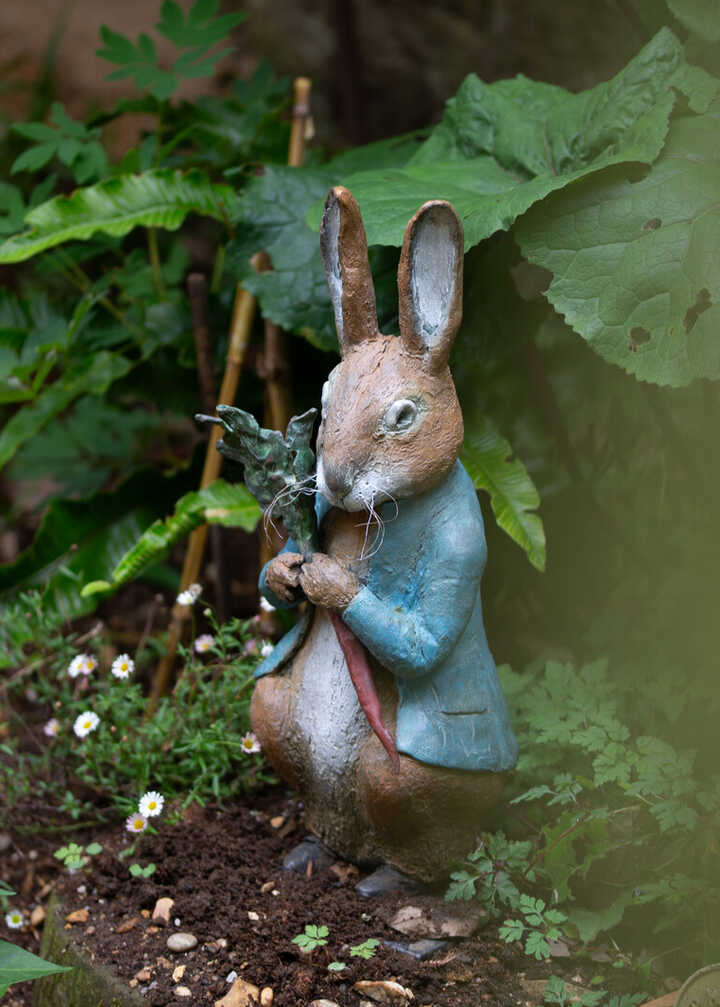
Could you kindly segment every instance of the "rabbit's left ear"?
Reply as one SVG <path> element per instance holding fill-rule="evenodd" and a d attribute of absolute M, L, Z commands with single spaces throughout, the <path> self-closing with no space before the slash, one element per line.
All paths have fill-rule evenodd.
<path fill-rule="evenodd" d="M 462 225 L 452 205 L 445 201 L 431 201 L 422 206 L 406 226 L 398 272 L 399 310 L 400 335 L 413 352 L 423 353 L 428 370 L 436 373 L 446 367 L 451 347 L 462 319 L 463 232 Z"/>

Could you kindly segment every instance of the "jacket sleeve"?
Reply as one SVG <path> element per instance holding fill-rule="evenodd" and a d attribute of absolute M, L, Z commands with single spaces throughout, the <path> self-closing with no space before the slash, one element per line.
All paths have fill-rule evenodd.
<path fill-rule="evenodd" d="M 362 588 L 343 613 L 343 619 L 381 664 L 397 676 L 407 678 L 418 677 L 433 671 L 452 651 L 469 620 L 476 602 L 486 554 L 484 536 L 480 527 L 478 535 L 467 535 L 467 528 L 447 527 L 433 544 L 433 549 L 424 551 L 424 562 L 410 593 L 414 600 L 410 607 L 405 607 L 395 598 L 380 599 L 369 587 Z"/>

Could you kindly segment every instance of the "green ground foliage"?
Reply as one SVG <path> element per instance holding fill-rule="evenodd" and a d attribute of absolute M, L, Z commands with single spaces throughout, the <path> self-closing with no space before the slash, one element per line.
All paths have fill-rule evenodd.
<path fill-rule="evenodd" d="M 11 180 L 0 184 L 0 262 L 5 264 L 0 301 L 0 467 L 19 489 L 1 505 L 7 525 L 33 517 L 35 537 L 12 563 L 0 567 L 0 662 L 51 702 L 76 702 L 62 671 L 76 651 L 65 620 L 92 612 L 102 594 L 82 590 L 90 581 L 110 581 L 114 570 L 176 586 L 177 569 L 143 562 L 151 538 L 154 562 L 209 509 L 249 528 L 258 516 L 239 489 L 220 483 L 201 498 L 193 449 L 203 441 L 191 419 L 201 408 L 185 278 L 191 266 L 207 272 L 216 372 L 221 371 L 236 282 L 256 295 L 261 313 L 292 333 L 307 359 L 295 411 L 315 405 L 337 349 L 316 231 L 328 187 L 347 184 L 359 201 L 367 229 L 381 331 L 397 331 L 396 267 L 404 226 L 424 199 L 449 198 L 461 214 L 466 238 L 464 319 L 451 362 L 465 414 L 464 460 L 486 508 L 490 554 L 484 608 L 495 655 L 513 666 L 502 673 L 522 751 L 506 820 L 454 875 L 451 897 L 480 897 L 532 957 L 543 957 L 558 935 L 588 948 L 601 943 L 638 970 L 638 989 L 649 989 L 652 962 L 686 972 L 716 957 L 720 876 L 718 763 L 717 606 L 720 399 L 719 394 L 720 33 L 712 5 L 689 0 L 650 0 L 636 7 L 648 20 L 645 45 L 618 75 L 578 94 L 522 77 L 488 83 L 471 74 L 449 101 L 440 124 L 336 155 L 313 149 L 305 168 L 287 168 L 289 86 L 264 65 L 221 97 L 182 101 L 173 96 L 182 77 L 209 74 L 239 15 L 218 16 L 213 0 L 199 0 L 186 12 L 167 0 L 156 29 L 178 48 L 170 69 L 159 67 L 150 36 L 131 41 L 105 28 L 101 54 L 137 93 L 78 122 L 50 98 L 27 122 L 4 129 L 0 158 Z M 154 727 L 130 728 L 142 698 L 132 685 L 118 706 L 108 678 L 96 694 L 128 730 L 127 759 L 112 761 L 101 731 L 80 766 L 71 743 L 55 739 L 36 785 L 46 787 L 51 759 L 110 797 L 106 805 L 77 796 L 71 780 L 56 800 L 79 821 L 105 807 L 125 812 L 145 783 L 183 796 L 224 790 L 234 752 L 219 742 L 205 753 L 210 721 L 175 724 L 170 702 L 155 723 L 183 733 L 187 763 L 155 764 Z M 228 681 L 206 673 L 186 678 L 195 700 L 227 716 L 249 673 L 242 661 Z M 140 113 L 154 121 L 133 148 L 111 157 L 105 131 L 116 119 Z M 261 418 L 262 386 L 246 374 L 238 402 Z M 11 788 L 27 786 L 26 760 L 8 743 Z M 261 248 L 271 256 L 274 270 L 257 274 L 249 260 Z M 230 739 L 245 727 L 241 703 Z M 547 1002 L 566 1002 L 556 983 Z"/>

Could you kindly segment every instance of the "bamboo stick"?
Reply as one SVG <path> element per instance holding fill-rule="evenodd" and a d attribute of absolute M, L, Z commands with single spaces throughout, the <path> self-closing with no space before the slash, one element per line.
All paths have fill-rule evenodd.
<path fill-rule="evenodd" d="M 219 397 L 220 402 L 230 404 L 234 403 L 243 363 L 250 338 L 256 307 L 256 299 L 238 284 L 235 296 L 225 370 Z M 172 676 L 172 672 L 184 624 L 190 613 L 190 607 L 176 601 L 172 610 L 166 652 L 157 667 L 152 686 L 148 712 L 154 711 L 160 697 L 168 692 Z M 208 533 L 208 525 L 202 525 L 190 534 L 180 581 L 180 592 L 184 590 L 198 578 Z M 213 426 L 210 431 L 200 487 L 204 488 L 218 478 L 223 458 L 215 448 L 221 433 L 219 426 Z"/>
<path fill-rule="evenodd" d="M 250 338 L 256 307 L 256 299 L 238 284 L 235 296 L 225 371 L 218 400 L 221 404 L 234 404 L 242 368 Z M 159 663 L 154 676 L 148 708 L 148 714 L 154 710 L 160 697 L 168 692 L 176 656 L 184 625 L 190 613 L 190 607 L 176 602 L 172 609 L 166 653 Z M 306 141 L 312 130 L 309 106 L 311 82 L 308 78 L 300 77 L 294 81 L 294 99 L 288 157 L 289 166 L 300 166 L 304 161 Z M 204 525 L 195 530 L 190 536 L 181 575 L 180 593 L 198 579 L 209 528 Z M 223 459 L 215 447 L 221 435 L 221 428 L 214 424 L 210 430 L 200 487 L 204 488 L 218 478 Z M 287 387 L 278 382 L 274 392 L 268 391 L 268 398 L 274 410 L 273 420 L 279 420 L 284 431 L 289 415 L 289 398 Z M 271 346 L 276 362 L 282 353 L 281 331 L 275 327 L 279 335 L 273 343 L 274 336 L 271 332 Z M 260 259 L 258 255 L 252 260 L 256 268 L 260 267 Z"/>
<path fill-rule="evenodd" d="M 279 430 L 284 433 L 292 413 L 292 388 L 287 335 L 278 325 L 266 319 L 265 324 L 263 361 L 262 369 L 266 384 L 266 395 L 264 424 L 267 428 Z M 294 98 L 288 156 L 288 166 L 300 166 L 304 163 L 307 139 L 312 136 L 312 123 L 309 106 L 311 82 L 308 78 L 300 77 L 294 81 Z M 261 532 L 260 549 L 261 566 L 271 559 L 276 550 L 276 542 Z M 274 631 L 274 621 L 263 612 L 261 630 L 269 635 Z M 259 266 L 260 271 L 273 267 L 265 255 Z"/>

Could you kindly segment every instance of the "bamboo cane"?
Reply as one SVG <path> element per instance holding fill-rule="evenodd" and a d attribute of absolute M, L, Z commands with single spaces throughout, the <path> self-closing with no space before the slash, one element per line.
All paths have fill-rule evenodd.
<path fill-rule="evenodd" d="M 266 385 L 266 395 L 264 424 L 266 428 L 276 429 L 284 433 L 292 412 L 292 393 L 287 335 L 278 325 L 266 319 L 264 337 L 263 369 Z M 312 135 L 312 123 L 309 106 L 311 82 L 308 78 L 300 77 L 294 81 L 294 98 L 288 156 L 288 166 L 302 166 L 305 158 L 306 142 Z M 274 541 L 263 535 L 260 542 L 260 561 L 262 566 L 271 559 L 276 550 Z M 263 613 L 261 627 L 262 631 L 269 635 L 274 631 L 273 620 Z M 272 267 L 267 256 L 263 256 L 259 266 L 260 272 Z"/>
<path fill-rule="evenodd" d="M 252 328 L 256 307 L 256 299 L 238 284 L 236 289 L 225 370 L 218 401 L 225 404 L 233 404 L 235 398 Z M 154 710 L 160 697 L 168 692 L 176 656 L 184 625 L 190 613 L 190 607 L 176 602 L 173 606 L 165 655 L 158 664 L 153 681 L 148 708 L 149 714 Z M 300 76 L 294 82 L 294 99 L 288 157 L 289 166 L 300 166 L 304 159 L 306 140 L 310 134 L 309 99 L 311 80 Z M 181 592 L 198 579 L 209 528 L 203 524 L 193 532 L 189 539 L 180 581 Z M 218 478 L 223 458 L 215 448 L 222 431 L 219 426 L 213 426 L 210 431 L 200 486 L 204 488 Z M 254 266 L 259 267 L 259 257 L 253 257 Z"/>
<path fill-rule="evenodd" d="M 238 284 L 234 301 L 225 371 L 218 400 L 229 405 L 234 402 L 243 364 L 250 338 L 256 307 L 256 299 Z M 160 697 L 166 694 L 169 688 L 178 645 L 181 638 L 184 624 L 190 613 L 190 607 L 176 602 L 172 609 L 166 653 L 159 663 L 153 681 L 148 711 L 154 710 Z M 203 524 L 190 535 L 180 580 L 181 592 L 198 579 L 209 527 Z M 215 448 L 221 432 L 219 427 L 211 427 L 200 486 L 204 488 L 218 478 L 223 458 Z"/>

